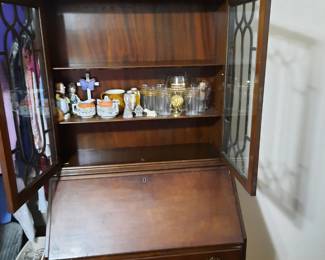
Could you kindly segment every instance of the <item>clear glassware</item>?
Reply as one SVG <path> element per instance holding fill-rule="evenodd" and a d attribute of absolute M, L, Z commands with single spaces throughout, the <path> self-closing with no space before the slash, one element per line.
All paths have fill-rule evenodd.
<path fill-rule="evenodd" d="M 149 87 L 147 92 L 146 95 L 146 107 L 144 107 L 144 109 L 148 109 L 152 111 L 155 111 L 156 107 L 156 97 L 157 93 L 156 92 L 156 87 L 154 86 L 150 86 L 152 87 Z"/>
<path fill-rule="evenodd" d="M 156 105 L 156 112 L 159 114 L 157 115 L 165 116 L 169 116 L 171 113 L 171 93 L 167 87 L 163 84 L 157 84 L 156 87 L 157 94 Z"/>
<path fill-rule="evenodd" d="M 191 87 L 186 89 L 185 96 L 185 111 L 186 115 L 194 116 L 199 114 L 200 104 L 200 95 L 199 88 L 193 85 Z"/>
<path fill-rule="evenodd" d="M 148 105 L 148 92 L 149 88 L 148 84 L 142 84 L 140 90 L 141 96 L 140 94 L 141 106 L 145 109 L 146 109 Z"/>

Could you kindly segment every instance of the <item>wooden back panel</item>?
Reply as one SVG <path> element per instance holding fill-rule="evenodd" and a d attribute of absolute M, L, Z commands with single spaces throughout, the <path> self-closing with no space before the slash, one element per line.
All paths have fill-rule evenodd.
<path fill-rule="evenodd" d="M 211 118 L 205 118 L 203 119 L 193 119 L 166 121 L 167 120 L 155 121 L 151 121 L 125 122 L 96 124 L 60 125 L 60 131 L 61 143 L 60 156 L 66 161 L 79 150 L 90 149 L 102 149 L 100 150 L 131 147 L 143 147 L 178 144 L 190 144 L 194 143 L 211 144 L 216 148 L 221 147 L 221 132 L 220 132 L 222 120 Z"/>
<path fill-rule="evenodd" d="M 162 1 L 157 0 L 151 1 L 114 1 L 60 0 L 58 1 L 49 1 L 50 9 L 52 14 L 51 21 L 52 34 L 53 66 L 69 66 L 115 64 L 138 63 L 164 61 L 196 61 L 217 62 L 219 58 L 222 62 L 222 57 L 218 57 L 217 42 L 223 39 L 218 39 L 217 30 L 218 21 L 216 12 L 219 1 L 214 0 L 196 1 L 172 0 Z"/>

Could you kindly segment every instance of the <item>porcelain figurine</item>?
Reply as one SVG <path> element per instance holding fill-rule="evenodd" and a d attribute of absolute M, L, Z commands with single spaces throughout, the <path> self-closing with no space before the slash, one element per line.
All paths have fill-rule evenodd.
<path fill-rule="evenodd" d="M 95 86 L 99 86 L 99 82 L 96 81 L 95 78 L 90 78 L 90 73 L 86 73 L 85 78 L 81 78 L 77 84 L 77 86 L 82 88 L 83 91 L 87 91 L 87 99 L 90 103 L 90 101 L 95 101 L 92 99 L 91 92 L 92 91 L 94 91 Z"/>
<path fill-rule="evenodd" d="M 147 109 L 144 109 L 144 113 L 146 113 L 146 116 L 149 117 L 157 117 L 157 115 L 156 111 L 151 110 Z"/>
<path fill-rule="evenodd" d="M 97 115 L 103 118 L 112 118 L 116 117 L 119 113 L 119 101 L 117 100 L 110 100 L 106 95 L 103 100 L 99 99 L 97 99 Z"/>
<path fill-rule="evenodd" d="M 77 88 L 75 84 L 76 83 L 70 83 L 68 87 L 68 96 L 70 100 L 71 111 L 73 115 L 77 115 L 77 104 L 81 102 L 80 98 L 79 97 L 76 93 L 77 92 Z"/>
<path fill-rule="evenodd" d="M 136 101 L 136 97 L 134 93 L 129 93 L 129 92 L 125 94 L 124 93 L 125 110 L 124 108 L 123 118 L 128 119 L 133 118 L 133 111 Z"/>
<path fill-rule="evenodd" d="M 135 117 L 143 117 L 143 113 L 144 111 L 142 107 L 140 106 L 142 105 L 137 105 L 135 109 L 134 108 Z"/>
<path fill-rule="evenodd" d="M 65 88 L 64 84 L 60 82 L 56 84 L 56 103 L 58 115 L 58 121 L 68 120 L 70 117 L 70 109 L 69 107 L 70 101 L 68 97 L 66 97 L 65 92 Z"/>

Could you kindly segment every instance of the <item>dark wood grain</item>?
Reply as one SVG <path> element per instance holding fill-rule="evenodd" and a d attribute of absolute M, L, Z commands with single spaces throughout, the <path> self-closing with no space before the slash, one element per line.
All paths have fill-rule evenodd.
<path fill-rule="evenodd" d="M 241 260 L 242 258 L 241 259 L 242 250 L 239 248 L 234 248 L 232 249 L 225 250 L 211 251 L 195 252 L 191 254 L 182 253 L 170 255 L 168 256 L 159 256 L 149 257 L 137 258 L 137 260 Z M 126 259 L 127 258 L 116 257 L 110 258 L 112 257 L 103 256 L 99 256 L 101 257 L 81 258 L 79 259 L 96 260 L 109 260 L 113 259 L 115 260 L 122 259 Z M 128 259 L 132 259 L 134 258 L 130 258 Z"/>
<path fill-rule="evenodd" d="M 228 12 L 229 10 L 228 1 L 221 1 L 216 11 L 216 21 L 215 28 L 216 26 L 217 44 L 216 53 L 218 64 L 221 64 L 225 66 L 227 62 L 227 47 L 228 27 Z"/>
<path fill-rule="evenodd" d="M 119 148 L 142 147 L 166 145 L 175 145 L 199 143 L 211 144 L 217 149 L 221 149 L 221 136 L 220 125 L 222 120 L 215 118 L 205 118 L 203 119 L 189 118 L 182 120 L 162 120 L 130 121 L 125 121 L 117 123 L 79 124 L 61 125 L 60 130 L 61 139 L 65 141 L 61 143 L 60 154 L 65 163 L 77 150 L 92 149 L 97 149 L 102 150 Z"/>
<path fill-rule="evenodd" d="M 51 27 L 53 32 L 53 67 L 76 67 L 103 64 L 110 66 L 114 64 L 141 64 L 158 62 L 167 63 L 171 61 L 210 63 L 212 62 L 218 64 L 216 51 L 218 36 L 215 29 L 216 19 L 216 10 L 219 1 L 133 1 L 129 0 L 125 1 L 64 1 L 51 2 L 51 10 L 54 14 L 51 18 Z"/>
<path fill-rule="evenodd" d="M 48 33 L 42 31 L 51 48 L 45 48 L 46 82 L 54 90 L 54 82 L 76 82 L 88 71 L 101 82 L 92 94 L 97 99 L 102 91 L 113 88 L 131 89 L 145 83 L 152 84 L 163 83 L 169 75 L 185 75 L 197 80 L 205 80 L 212 85 L 211 111 L 198 117 L 122 119 L 104 120 L 96 118 L 88 120 L 72 119 L 58 124 L 58 147 L 63 165 L 60 178 L 52 180 L 49 216 L 47 231 L 47 255 L 51 259 L 116 259 L 205 260 L 209 259 L 234 260 L 245 260 L 246 236 L 241 217 L 238 199 L 233 179 L 218 152 L 222 147 L 222 136 L 223 122 L 220 116 L 224 108 L 224 76 L 226 67 L 228 12 L 229 5 L 238 4 L 249 0 L 139 0 L 111 1 L 93 0 L 45 0 L 45 8 Z M 261 0 L 256 77 L 253 110 L 252 144 L 250 148 L 250 166 L 248 179 L 235 174 L 250 193 L 254 194 L 256 183 L 261 116 L 270 5 L 270 0 Z M 17 194 L 14 171 L 8 146 L 8 130 L 1 124 L 0 131 L 0 160 L 6 163 L 2 169 L 6 176 L 8 194 Z M 32 184 L 33 189 L 21 192 L 16 202 L 8 203 L 12 209 L 17 208 L 50 177 L 51 172 Z M 9 2 L 38 6 L 43 1 L 25 0 L 14 0 Z M 51 92 L 50 103 L 54 104 L 54 96 Z M 84 99 L 86 94 L 79 90 L 79 95 Z M 5 123 L 2 109 L 0 117 Z"/>
<path fill-rule="evenodd" d="M 262 117 L 263 102 L 264 90 L 265 78 L 266 66 L 267 54 L 269 31 L 270 16 L 271 8 L 271 0 L 261 0 L 260 3 L 259 24 L 258 35 L 258 40 L 256 56 L 256 70 L 252 113 L 253 113 L 252 120 L 251 135 L 250 154 L 249 152 L 250 159 L 248 173 L 247 183 L 246 188 L 248 192 L 252 195 L 256 196 L 259 155 L 260 140 Z"/>
<path fill-rule="evenodd" d="M 146 175 L 76 180 L 59 180 L 52 202 L 52 210 L 50 227 L 51 237 L 49 243 L 49 259 L 63 259 L 86 256 L 107 255 L 111 256 L 123 254 L 126 260 L 128 254 L 133 254 L 132 260 L 136 258 L 136 253 L 147 252 L 147 256 L 159 253 L 163 255 L 172 254 L 174 250 L 185 248 L 219 247 L 226 244 L 239 246 L 243 242 L 243 238 L 240 225 L 231 178 L 226 170 L 210 169 L 197 169 L 160 172 Z M 81 204 L 79 198 L 83 199 Z"/>
<path fill-rule="evenodd" d="M 79 66 L 75 65 L 67 67 L 55 67 L 51 68 L 56 71 L 57 70 L 95 70 L 99 69 L 112 70 L 128 69 L 147 68 L 175 68 L 208 67 L 216 67 L 225 64 L 217 64 L 217 62 L 212 60 L 210 61 L 199 61 L 195 60 L 191 61 L 191 60 L 186 61 L 174 60 L 168 61 L 158 61 L 135 63 L 129 62 L 125 63 L 105 64 L 104 63 L 100 64 L 83 64 Z"/>
<path fill-rule="evenodd" d="M 219 157 L 219 153 L 213 145 L 209 144 L 199 144 L 190 144 L 170 145 L 146 147 L 121 148 L 111 149 L 91 149 L 78 150 L 65 165 L 65 167 L 76 167 L 101 165 L 120 164 L 140 163 L 157 162 L 184 161 L 188 160 L 211 159 Z"/>
<path fill-rule="evenodd" d="M 208 167 L 217 167 L 215 166 L 225 167 L 227 164 L 225 160 L 221 157 L 213 157 L 205 159 L 191 159 L 187 158 L 183 160 L 159 161 L 146 163 L 142 162 L 138 163 L 111 164 L 100 164 L 96 165 L 82 166 L 70 167 L 69 165 L 65 165 L 61 170 L 59 175 L 61 179 L 68 178 L 81 179 L 93 177 L 93 178 L 97 178 L 107 174 L 112 175 L 120 175 L 125 173 L 136 172 L 160 171 L 173 169 L 186 169 Z"/>

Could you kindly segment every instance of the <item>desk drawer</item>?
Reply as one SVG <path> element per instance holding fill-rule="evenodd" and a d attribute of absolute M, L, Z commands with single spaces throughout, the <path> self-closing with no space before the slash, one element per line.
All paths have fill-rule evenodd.
<path fill-rule="evenodd" d="M 232 250 L 230 251 L 225 251 L 206 253 L 189 255 L 177 256 L 166 257 L 160 258 L 154 258 L 152 259 L 159 260 L 244 260 L 244 258 L 242 258 L 242 254 L 240 250 Z"/>

